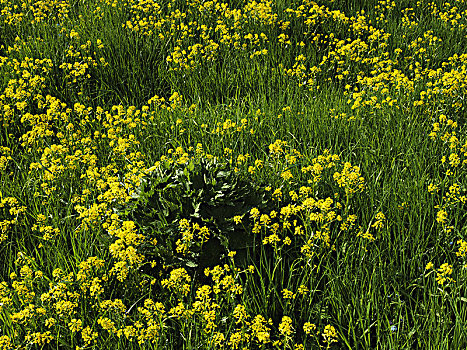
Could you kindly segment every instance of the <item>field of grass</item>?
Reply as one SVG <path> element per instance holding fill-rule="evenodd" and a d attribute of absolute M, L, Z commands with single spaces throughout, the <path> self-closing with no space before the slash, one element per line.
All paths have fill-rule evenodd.
<path fill-rule="evenodd" d="M 282 349 L 467 349 L 467 1 L 305 0 L 212 0 L 0 0 L 0 329 L 0 349 Z"/>

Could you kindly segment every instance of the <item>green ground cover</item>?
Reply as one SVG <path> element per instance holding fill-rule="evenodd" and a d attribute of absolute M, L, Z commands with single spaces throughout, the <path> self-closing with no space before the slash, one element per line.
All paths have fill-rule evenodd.
<path fill-rule="evenodd" d="M 467 76 L 467 4 L 463 1 L 303 1 L 59 0 L 0 0 L 0 331 L 0 349 L 461 349 L 467 347 L 467 199 L 466 195 L 467 163 L 466 104 Z"/>

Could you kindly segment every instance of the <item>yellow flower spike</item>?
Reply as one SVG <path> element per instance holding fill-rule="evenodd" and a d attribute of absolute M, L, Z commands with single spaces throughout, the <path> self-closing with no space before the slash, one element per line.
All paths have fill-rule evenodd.
<path fill-rule="evenodd" d="M 250 211 L 250 217 L 251 217 L 255 220 L 259 218 L 260 214 L 259 210 L 256 208 L 252 208 Z"/>
<path fill-rule="evenodd" d="M 452 265 L 447 264 L 449 263 L 444 263 L 439 268 L 438 267 L 436 280 L 438 284 L 442 285 L 446 282 L 454 282 L 456 281 L 447 275 L 452 275 L 453 270 L 452 269 Z"/>
<path fill-rule="evenodd" d="M 82 328 L 82 320 L 78 319 L 72 319 L 68 324 L 68 326 L 70 330 L 72 333 L 79 332 Z"/>
<path fill-rule="evenodd" d="M 436 221 L 441 224 L 445 224 L 447 221 L 448 214 L 447 213 L 445 210 L 440 210 L 437 212 Z"/>
<path fill-rule="evenodd" d="M 304 323 L 303 328 L 304 332 L 308 335 L 314 336 L 314 332 L 317 328 L 315 324 L 309 322 L 305 322 L 307 323 Z"/>
<path fill-rule="evenodd" d="M 283 316 L 281 323 L 279 325 L 279 330 L 280 334 L 286 337 L 291 337 L 294 332 L 295 331 L 292 326 L 292 320 L 291 318 L 287 316 Z"/>
<path fill-rule="evenodd" d="M 460 246 L 457 251 L 456 254 L 458 257 L 465 257 L 467 253 L 467 242 L 461 239 L 457 241 L 457 245 L 458 243 Z"/>
<path fill-rule="evenodd" d="M 295 295 L 292 291 L 285 289 L 282 290 L 282 295 L 284 299 L 294 299 L 295 297 Z"/>
<path fill-rule="evenodd" d="M 336 331 L 334 327 L 330 325 L 326 325 L 322 334 L 323 337 L 325 342 L 329 344 L 336 342 L 338 342 L 338 336 Z"/>
<path fill-rule="evenodd" d="M 260 216 L 260 220 L 259 220 L 261 224 L 267 226 L 270 222 L 271 221 L 269 216 L 267 214 L 263 214 Z"/>

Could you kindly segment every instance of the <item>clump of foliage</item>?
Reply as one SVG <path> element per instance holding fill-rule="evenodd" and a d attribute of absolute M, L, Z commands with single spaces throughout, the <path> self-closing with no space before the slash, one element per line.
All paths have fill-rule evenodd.
<path fill-rule="evenodd" d="M 268 206 L 267 193 L 261 185 L 243 176 L 227 162 L 214 157 L 210 158 L 198 157 L 181 164 L 171 161 L 162 162 L 142 180 L 128 204 L 114 208 L 116 212 L 127 220 L 134 221 L 142 234 L 150 240 L 157 239 L 157 244 L 141 248 L 145 256 L 159 262 L 164 266 L 181 266 L 188 269 L 197 268 L 202 271 L 205 267 L 217 265 L 226 257 L 229 251 L 239 252 L 238 261 L 245 257 L 246 250 L 254 244 L 252 233 L 242 225 L 237 225 L 233 218 L 247 213 L 254 207 L 264 208 Z"/>

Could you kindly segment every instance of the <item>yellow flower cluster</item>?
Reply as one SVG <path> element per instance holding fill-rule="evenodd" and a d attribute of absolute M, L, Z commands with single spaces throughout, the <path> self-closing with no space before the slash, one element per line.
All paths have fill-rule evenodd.
<path fill-rule="evenodd" d="M 345 162 L 343 166 L 342 172 L 335 172 L 333 176 L 335 181 L 338 183 L 339 187 L 343 187 L 347 196 L 351 196 L 356 192 L 363 190 L 364 186 L 364 179 L 360 173 L 360 168 L 357 166 L 352 166 L 349 162 Z"/>
<path fill-rule="evenodd" d="M 198 243 L 201 248 L 209 238 L 209 232 L 208 228 L 204 226 L 201 228 L 199 224 L 195 223 L 192 226 L 187 219 L 183 219 L 179 221 L 179 225 L 182 235 L 181 239 L 177 240 L 176 245 L 176 252 L 184 255 L 188 252 L 193 244 Z"/>
<path fill-rule="evenodd" d="M 3 197 L 0 191 L 0 212 L 3 212 L 3 218 L 8 218 L 0 221 L 0 244 L 8 239 L 7 235 L 12 226 L 18 223 L 18 219 L 22 214 L 26 212 L 27 208 L 24 206 L 20 205 L 19 201 L 14 197 Z"/>
<path fill-rule="evenodd" d="M 447 263 L 443 263 L 436 271 L 436 280 L 439 285 L 444 285 L 447 281 L 448 283 L 453 282 L 457 282 L 449 276 L 453 273 L 453 266 Z M 430 262 L 426 265 L 425 270 L 430 270 L 434 268 L 434 263 Z"/>

